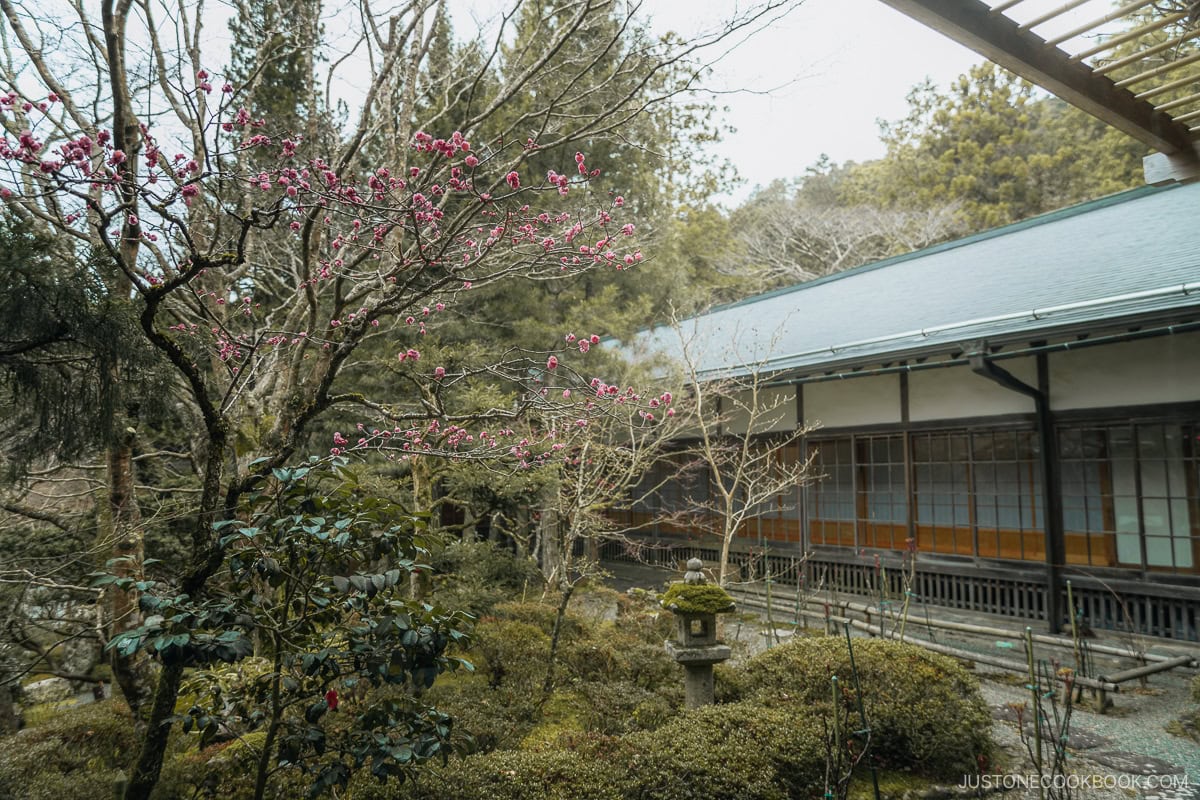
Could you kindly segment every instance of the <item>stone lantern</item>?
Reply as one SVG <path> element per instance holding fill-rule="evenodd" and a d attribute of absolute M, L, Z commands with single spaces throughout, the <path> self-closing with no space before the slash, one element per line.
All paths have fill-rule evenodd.
<path fill-rule="evenodd" d="M 665 643 L 667 653 L 685 669 L 685 685 L 686 707 L 692 708 L 714 703 L 713 665 L 727 660 L 731 655 L 731 649 L 716 639 L 716 614 L 732 611 L 735 606 L 732 597 L 719 586 L 706 583 L 701 571 L 702 563 L 699 559 L 690 559 L 684 582 L 672 584 L 664 594 L 660 603 L 677 616 L 676 638 Z"/>

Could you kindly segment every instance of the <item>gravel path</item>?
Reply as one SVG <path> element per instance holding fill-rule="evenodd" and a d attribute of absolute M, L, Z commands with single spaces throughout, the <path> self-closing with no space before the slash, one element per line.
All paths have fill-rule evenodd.
<path fill-rule="evenodd" d="M 1071 738 L 1078 743 L 1071 768 L 1078 775 L 1110 776 L 1120 784 L 1116 790 L 1080 791 L 1080 797 L 1124 797 L 1200 799 L 1200 743 L 1168 733 L 1165 729 L 1190 704 L 1188 683 L 1191 671 L 1176 670 L 1151 676 L 1148 688 L 1132 688 L 1115 696 L 1113 709 L 1103 716 L 1083 706 L 1074 710 L 1070 727 Z M 980 672 L 981 688 L 985 700 L 995 709 L 1028 701 L 1028 690 L 1011 684 L 1007 673 Z M 1024 753 L 1016 723 L 998 720 L 995 726 L 996 739 L 1011 752 Z M 1145 757 L 1128 762 L 1116 754 L 1132 754 Z M 1141 785 L 1125 790 L 1119 787 L 1136 781 Z M 1170 775 L 1166 783 L 1176 785 L 1163 788 L 1161 778 Z M 1180 786 L 1185 780 L 1190 786 Z"/>

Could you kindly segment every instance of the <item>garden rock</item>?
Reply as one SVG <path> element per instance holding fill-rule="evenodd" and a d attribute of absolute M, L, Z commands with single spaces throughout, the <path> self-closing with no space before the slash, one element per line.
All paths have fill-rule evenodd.
<path fill-rule="evenodd" d="M 68 699 L 74 695 L 74 691 L 69 680 L 63 678 L 51 677 L 31 683 L 23 687 L 24 699 L 28 705 L 33 705 L 58 702 Z"/>
<path fill-rule="evenodd" d="M 991 715 L 994 720 L 1000 721 L 1011 722 L 1015 723 L 1019 721 L 1017 710 L 1010 704 L 994 705 L 991 710 Z"/>
<path fill-rule="evenodd" d="M 1183 768 L 1157 758 L 1125 751 L 1112 750 L 1089 753 L 1089 758 L 1103 765 L 1124 773 L 1139 775 L 1169 775 L 1180 774 L 1184 772 Z"/>
<path fill-rule="evenodd" d="M 1074 750 L 1084 750 L 1107 746 L 1113 743 L 1111 739 L 1083 730 L 1073 728 L 1068 732 L 1067 747 Z M 1026 724 L 1023 731 L 1027 737 L 1033 737 L 1034 731 L 1032 724 Z M 1048 726 L 1043 725 L 1042 736 L 1050 738 L 1053 734 Z"/>

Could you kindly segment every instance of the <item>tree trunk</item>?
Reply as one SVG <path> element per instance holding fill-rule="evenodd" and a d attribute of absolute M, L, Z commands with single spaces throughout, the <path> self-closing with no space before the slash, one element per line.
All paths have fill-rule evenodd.
<path fill-rule="evenodd" d="M 732 540 L 736 533 L 736 529 L 732 530 L 725 530 L 723 533 L 723 538 L 719 562 L 718 581 L 719 586 L 724 587 L 726 584 L 730 551 Z"/>
<path fill-rule="evenodd" d="M 425 460 L 415 456 L 412 460 L 411 476 L 414 499 L 414 509 L 419 513 L 429 513 L 428 531 L 431 535 L 441 527 L 434 516 L 434 484 L 429 463 Z M 430 589 L 428 576 L 415 570 L 409 573 L 409 595 L 411 600 L 418 601 L 424 598 Z"/>
<path fill-rule="evenodd" d="M 23 721 L 16 705 L 19 689 L 15 682 L 15 675 L 12 670 L 5 648 L 0 648 L 0 735 L 7 735 L 17 732 L 22 726 Z"/>
<path fill-rule="evenodd" d="M 463 508 L 463 524 L 460 533 L 460 541 L 467 543 L 473 543 L 479 541 L 478 520 L 473 509 L 469 504 Z"/>
<path fill-rule="evenodd" d="M 108 525 L 100 527 L 110 554 L 112 572 L 119 577 L 141 580 L 144 551 L 140 512 L 135 496 L 133 454 L 133 445 L 136 434 L 136 409 L 130 409 L 120 441 L 110 447 L 108 457 Z M 121 656 L 114 647 L 109 653 L 113 677 L 134 716 L 136 726 L 141 726 L 152 693 L 154 665 L 147 655 L 140 651 L 128 656 Z M 107 611 L 109 619 L 109 640 L 140 626 L 139 592 L 135 589 L 121 589 L 111 585 L 107 593 Z"/>
<path fill-rule="evenodd" d="M 182 664 L 172 662 L 159 671 L 159 680 L 148 722 L 147 733 L 142 738 L 142 745 L 130 779 L 124 794 L 124 800 L 150 800 L 150 795 L 158 781 L 169 736 L 168 719 L 175 714 L 175 705 L 184 671 Z"/>
<path fill-rule="evenodd" d="M 564 555 L 560 546 L 559 538 L 559 515 L 555 510 L 547 508 L 542 511 L 539 523 L 540 554 L 541 568 L 544 578 L 551 587 L 557 585 L 566 580 L 567 576 L 563 574 L 564 565 Z"/>
<path fill-rule="evenodd" d="M 516 512 L 513 534 L 517 542 L 518 552 L 532 559 L 537 559 L 541 550 L 541 545 L 538 539 L 540 526 L 535 526 L 532 513 L 529 507 L 522 504 Z"/>
<path fill-rule="evenodd" d="M 229 432 L 223 421 L 210 418 L 208 422 L 208 451 L 204 468 L 204 484 L 191 534 L 193 571 L 184 577 L 179 588 L 184 593 L 194 597 L 203 591 L 208 580 L 222 564 L 221 552 L 214 539 L 213 524 L 221 512 L 221 481 Z M 184 670 L 183 664 L 176 661 L 164 665 L 159 671 L 156 690 L 132 775 L 123 795 L 124 800 L 148 800 L 158 781 L 170 733 L 170 720 L 174 715 Z M 225 509 L 236 508 L 240 495 L 231 490 L 224 497 Z"/>
<path fill-rule="evenodd" d="M 283 712 L 283 705 L 281 701 L 282 663 L 283 648 L 278 631 L 273 636 L 274 652 L 273 674 L 271 680 L 271 716 L 257 764 L 254 795 L 255 800 L 264 800 L 270 774 L 270 764 Z"/>
<path fill-rule="evenodd" d="M 15 688 L 10 684 L 0 685 L 0 735 L 7 735 L 15 733 L 20 729 L 22 721 L 16 710 L 15 697 Z"/>
<path fill-rule="evenodd" d="M 543 702 L 548 700 L 553 691 L 556 659 L 562 626 L 566 611 L 575 588 L 573 583 L 565 582 L 560 601 L 557 608 L 554 626 L 552 630 L 547 666 L 546 676 L 543 687 Z"/>
<path fill-rule="evenodd" d="M 142 145 L 141 127 L 133 108 L 125 59 L 126 25 L 132 5 L 128 0 L 105 0 L 100 7 L 112 107 L 112 132 L 114 149 L 126 155 L 126 161 L 116 165 L 117 189 L 126 208 L 116 253 L 117 269 L 109 282 L 114 297 L 129 298 L 141 239 L 135 171 Z M 136 435 L 138 410 L 135 404 L 124 409 L 126 420 L 118 441 L 110 447 L 108 457 L 110 540 L 114 574 L 141 579 L 143 548 L 140 514 L 135 497 L 133 462 L 133 447 Z M 140 730 L 153 676 L 153 666 L 145 654 L 136 653 L 129 657 L 118 656 L 114 648 L 111 657 L 114 679 L 125 697 Z M 110 638 L 139 626 L 141 622 L 137 591 L 112 588 L 109 594 Z M 111 367 L 112 377 L 118 386 L 123 377 L 118 366 Z"/>

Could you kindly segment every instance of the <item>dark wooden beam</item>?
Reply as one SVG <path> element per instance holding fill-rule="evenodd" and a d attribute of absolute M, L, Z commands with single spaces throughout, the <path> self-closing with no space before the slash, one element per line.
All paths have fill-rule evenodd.
<path fill-rule="evenodd" d="M 973 50 L 1006 69 L 1046 89 L 1061 98 L 1163 153 L 1174 154 L 1192 161 L 1200 161 L 1195 142 L 1186 125 L 1155 109 L 1148 101 L 1136 99 L 1128 90 L 1116 87 L 1109 77 L 1096 74 L 1085 64 L 1071 60 L 1063 50 L 1046 45 L 1042 38 L 1028 31 L 1022 31 L 1014 21 L 1001 14 L 993 14 L 981 0 L 880 0 L 886 4 Z"/>

